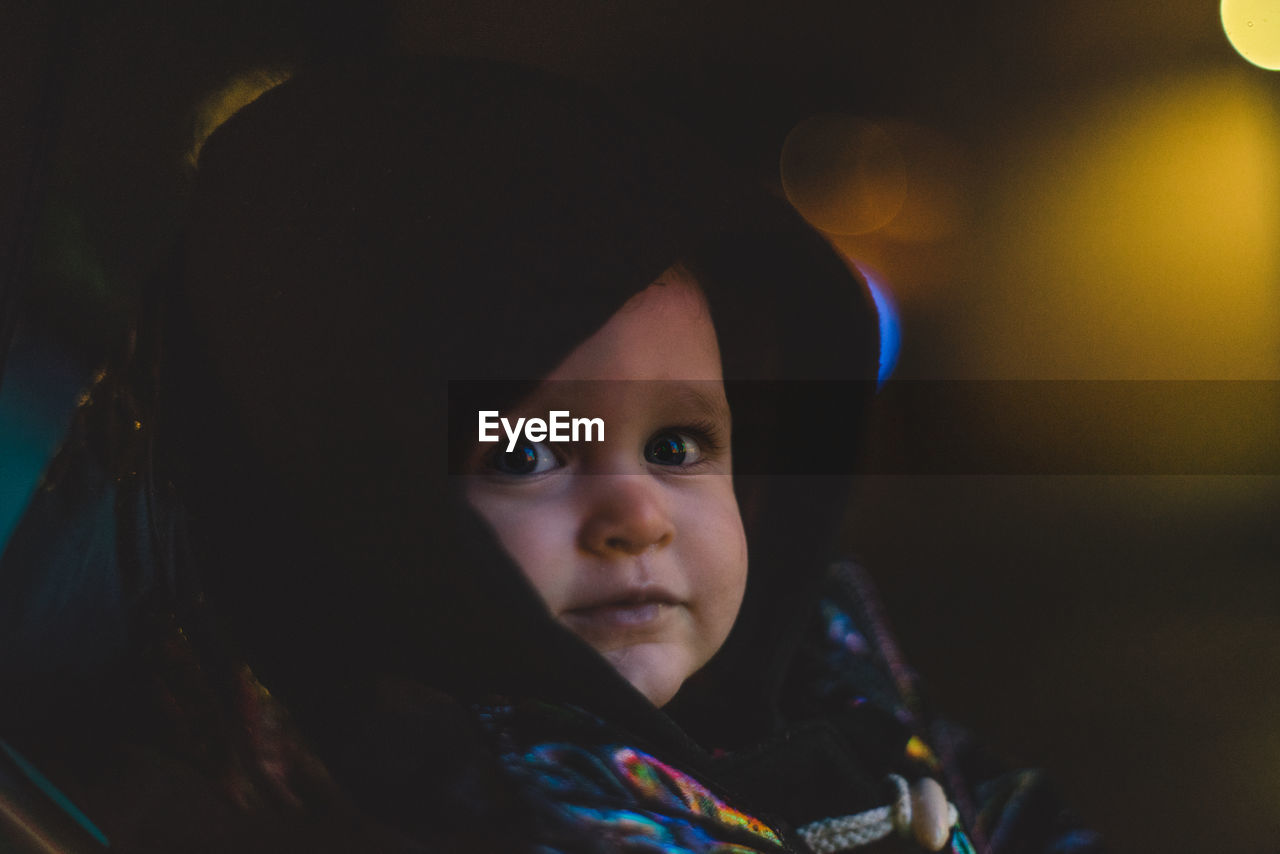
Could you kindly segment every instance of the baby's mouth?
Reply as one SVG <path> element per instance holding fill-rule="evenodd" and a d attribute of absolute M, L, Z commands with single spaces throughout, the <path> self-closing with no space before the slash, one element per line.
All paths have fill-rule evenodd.
<path fill-rule="evenodd" d="M 664 591 L 646 591 L 641 593 L 633 593 L 589 603 L 562 611 L 562 617 L 572 626 L 597 630 L 622 629 L 646 627 L 660 620 L 680 604 L 678 599 Z"/>

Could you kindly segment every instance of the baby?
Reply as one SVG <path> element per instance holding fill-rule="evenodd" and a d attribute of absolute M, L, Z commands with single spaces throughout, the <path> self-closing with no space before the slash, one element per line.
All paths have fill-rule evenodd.
<path fill-rule="evenodd" d="M 928 727 L 859 571 L 829 553 L 844 510 L 857 430 L 876 373 L 877 325 L 864 282 L 783 202 L 736 178 L 663 119 L 538 74 L 478 61 L 400 59 L 313 70 L 246 106 L 204 145 L 174 280 L 163 292 L 160 338 L 138 352 L 159 356 L 138 397 L 155 409 L 130 424 L 147 466 L 117 508 L 177 506 L 172 527 L 119 525 L 174 560 L 173 611 L 157 606 L 154 666 L 210 689 L 186 692 L 192 713 L 172 726 L 184 751 L 188 719 L 212 721 L 204 789 L 192 792 L 184 765 L 116 787 L 117 767 L 91 775 L 113 787 L 77 793 L 121 850 L 562 851 L 782 852 L 847 850 L 910 831 L 923 848 L 966 854 L 971 848 L 937 776 L 964 802 L 959 766 L 930 752 Z M 567 441 L 484 442 L 475 432 L 477 409 L 449 403 L 455 384 L 515 378 L 538 378 L 498 401 L 508 424 L 563 411 L 603 424 L 603 434 Z M 1021 776 L 980 805 L 996 818 L 1033 787 Z M 268 792 L 270 809 L 228 812 L 219 790 L 229 778 L 242 805 Z M 136 798 L 116 821 L 112 805 Z"/>
<path fill-rule="evenodd" d="M 723 385 L 719 346 L 706 302 L 690 273 L 676 266 L 623 305 L 599 330 L 577 346 L 518 408 L 521 414 L 566 410 L 603 419 L 606 442 L 555 443 L 523 441 L 513 447 L 479 445 L 467 496 L 537 591 L 554 618 L 592 646 L 657 707 L 668 703 L 686 679 L 709 660 L 729 634 L 743 597 L 747 573 L 746 536 L 733 487 L 730 412 Z"/>

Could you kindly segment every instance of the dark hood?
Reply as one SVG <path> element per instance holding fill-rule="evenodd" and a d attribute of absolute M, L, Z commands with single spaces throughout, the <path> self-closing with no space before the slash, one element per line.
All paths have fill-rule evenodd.
<path fill-rule="evenodd" d="M 216 131 L 203 150 L 177 288 L 168 307 L 158 426 L 161 458 L 187 506 L 192 555 L 224 633 L 320 743 L 338 737 L 369 681 L 381 673 L 414 679 L 464 698 L 496 693 L 573 701 L 650 737 L 728 747 L 777 728 L 776 693 L 845 500 L 849 454 L 877 371 L 876 322 L 864 284 L 786 205 L 726 173 L 711 153 L 665 120 L 570 84 L 522 70 L 479 62 L 409 60 L 310 72 L 266 94 Z M 728 644 L 661 715 L 587 646 L 555 623 L 451 479 L 450 393 L 462 381 L 501 380 L 506 402 L 543 376 L 629 298 L 678 260 L 692 268 L 706 291 L 722 348 L 734 423 L 735 481 L 751 548 L 747 599 Z"/>

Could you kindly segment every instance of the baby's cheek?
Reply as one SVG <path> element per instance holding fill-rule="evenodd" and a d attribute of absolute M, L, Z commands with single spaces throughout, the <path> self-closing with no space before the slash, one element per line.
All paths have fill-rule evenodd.
<path fill-rule="evenodd" d="M 713 542 L 707 543 L 709 565 L 715 566 L 715 576 L 711 581 L 717 590 L 717 600 L 735 615 L 745 591 L 748 567 L 748 552 L 745 532 L 736 503 L 730 492 L 729 498 L 721 503 Z"/>
<path fill-rule="evenodd" d="M 491 513 L 482 513 L 490 520 L 504 549 L 550 609 L 554 611 L 564 602 L 571 579 L 569 573 L 573 555 L 573 532 L 553 502 L 509 502 L 489 508 Z"/>
<path fill-rule="evenodd" d="M 704 503 L 696 554 L 690 555 L 690 565 L 696 568 L 700 596 L 696 613 L 695 668 L 700 667 L 715 654 L 728 636 L 738 613 L 745 590 L 747 571 L 747 554 L 745 536 L 735 502 L 720 495 L 718 501 Z M 707 508 L 716 508 L 715 514 L 707 514 Z"/>

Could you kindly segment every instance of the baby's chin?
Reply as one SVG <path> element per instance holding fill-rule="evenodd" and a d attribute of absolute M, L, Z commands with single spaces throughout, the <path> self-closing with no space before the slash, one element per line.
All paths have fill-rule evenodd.
<path fill-rule="evenodd" d="M 676 644 L 657 642 L 630 645 L 601 653 L 620 674 L 657 707 L 662 707 L 674 697 L 684 682 L 696 668 L 688 651 Z"/>

